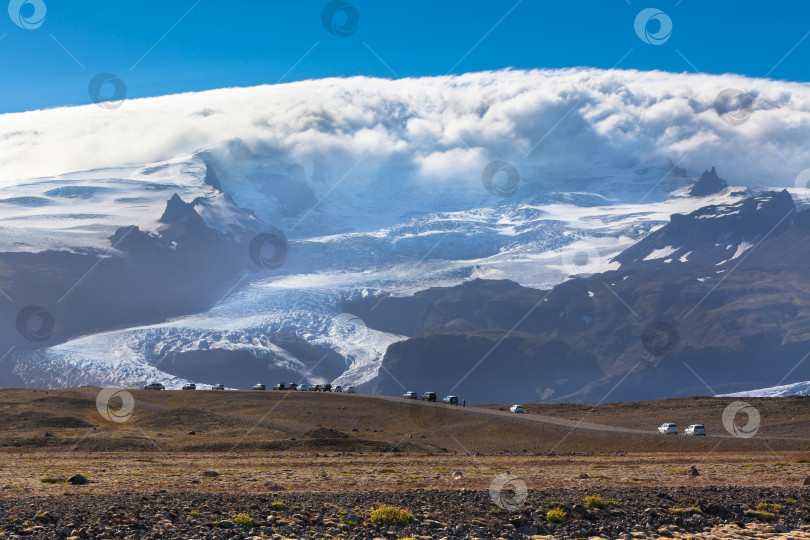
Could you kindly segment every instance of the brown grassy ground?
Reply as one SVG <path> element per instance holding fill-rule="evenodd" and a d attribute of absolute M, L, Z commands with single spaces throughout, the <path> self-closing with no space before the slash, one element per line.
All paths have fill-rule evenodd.
<path fill-rule="evenodd" d="M 695 456 L 732 452 L 766 452 L 776 456 L 782 452 L 810 451 L 810 398 L 799 397 L 749 401 L 759 409 L 762 419 L 760 431 L 750 440 L 730 436 L 722 426 L 722 413 L 732 398 L 697 398 L 603 405 L 596 407 L 577 405 L 525 405 L 528 414 L 516 415 L 505 412 L 506 406 L 464 408 L 388 397 L 304 392 L 130 391 L 136 404 L 132 416 L 122 423 L 105 420 L 96 408 L 97 387 L 57 390 L 0 390 L 0 451 L 134 451 L 227 453 L 267 451 L 308 451 L 379 452 L 395 448 L 404 452 L 435 453 L 528 454 L 682 452 Z M 665 420 L 678 423 L 682 428 L 691 423 L 705 423 L 709 437 L 658 436 L 654 429 Z"/>
<path fill-rule="evenodd" d="M 0 492 L 39 495 L 58 495 L 65 493 L 114 494 L 120 491 L 151 492 L 162 490 L 177 492 L 251 493 L 273 491 L 307 492 L 432 490 L 487 489 L 495 476 L 507 471 L 523 480 L 529 489 L 576 488 L 595 493 L 609 486 L 791 486 L 798 486 L 810 473 L 810 463 L 805 462 L 806 454 L 786 454 L 781 462 L 769 454 L 686 456 L 682 454 L 641 454 L 629 456 L 567 456 L 545 457 L 525 456 L 415 455 L 323 453 L 319 452 L 281 454 L 139 453 L 120 452 L 110 453 L 61 452 L 57 453 L 0 453 Z M 66 485 L 67 479 L 77 472 L 85 475 L 93 483 L 80 487 Z M 685 473 L 694 464 L 702 472 L 698 478 Z M 205 476 L 205 472 L 215 472 L 218 476 Z"/>
<path fill-rule="evenodd" d="M 85 489 L 106 492 L 122 489 L 248 492 L 275 486 L 288 490 L 401 489 L 485 489 L 493 476 L 508 470 L 536 486 L 598 487 L 602 485 L 796 485 L 810 474 L 810 450 L 804 434 L 810 412 L 807 398 L 750 401 L 762 412 L 762 429 L 751 440 L 732 437 L 723 429 L 720 417 L 730 399 L 700 398 L 603 405 L 597 408 L 577 405 L 526 405 L 528 414 L 518 415 L 498 411 L 502 406 L 464 408 L 371 396 L 289 392 L 131 391 L 136 403 L 132 416 L 123 423 L 106 421 L 96 408 L 97 388 L 57 390 L 0 390 L 0 486 L 7 490 L 41 494 L 58 493 L 69 475 L 80 471 L 96 481 Z M 651 431 L 662 421 L 703 422 L 709 431 L 709 437 L 659 436 Z M 692 464 L 698 466 L 702 476 L 691 478 L 685 473 Z M 205 470 L 217 471 L 219 477 L 202 477 Z M 628 428 L 628 433 L 598 426 Z"/>

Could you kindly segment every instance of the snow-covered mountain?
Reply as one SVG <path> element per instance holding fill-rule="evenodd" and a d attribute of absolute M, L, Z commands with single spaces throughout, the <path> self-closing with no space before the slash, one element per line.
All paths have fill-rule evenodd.
<path fill-rule="evenodd" d="M 17 338 L 4 363 L 9 385 L 130 385 L 155 380 L 174 388 L 188 381 L 238 386 L 284 378 L 358 385 L 375 379 L 387 347 L 406 336 L 371 329 L 343 310 L 346 302 L 365 297 L 409 295 L 432 286 L 452 286 L 474 278 L 511 279 L 525 286 L 547 288 L 570 277 L 619 268 L 611 258 L 667 223 L 671 214 L 688 214 L 703 207 L 732 208 L 761 185 L 792 181 L 795 172 L 759 138 L 771 135 L 779 153 L 802 162 L 808 148 L 773 124 L 789 111 L 793 134 L 810 127 L 810 89 L 803 85 L 741 78 L 591 70 L 510 71 L 394 81 L 361 78 L 336 79 L 127 101 L 119 110 L 79 107 L 0 116 L 0 148 L 8 158 L 0 164 L 0 247 L 5 267 L 21 270 L 0 285 L 8 294 L 2 307 L 11 334 L 20 334 L 19 314 L 30 304 L 53 314 L 53 324 L 43 341 Z M 729 126 L 713 109 L 717 91 L 739 85 L 756 97 L 754 112 L 745 126 Z M 732 185 L 698 197 L 689 194 L 702 172 L 715 164 Z M 255 239 L 273 234 L 284 247 L 275 265 L 256 264 Z M 63 282 L 42 288 L 31 268 L 52 284 L 45 268 L 58 269 Z M 792 190 L 803 197 L 806 185 Z"/>
<path fill-rule="evenodd" d="M 810 395 L 810 381 L 806 381 L 789 384 L 770 387 L 724 395 L 720 397 L 778 397 L 798 395 L 803 396 Z"/>

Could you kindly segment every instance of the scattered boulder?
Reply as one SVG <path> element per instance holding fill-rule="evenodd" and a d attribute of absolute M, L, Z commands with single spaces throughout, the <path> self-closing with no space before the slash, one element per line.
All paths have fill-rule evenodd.
<path fill-rule="evenodd" d="M 68 483 L 72 485 L 85 485 L 91 483 L 86 477 L 81 474 L 76 474 L 68 479 Z"/>
<path fill-rule="evenodd" d="M 220 475 L 218 472 L 214 471 L 205 471 L 200 474 L 204 477 L 208 477 L 211 478 L 215 477 L 219 477 Z"/>
<path fill-rule="evenodd" d="M 803 484 L 803 485 L 807 486 L 810 485 L 810 476 L 808 476 L 804 479 Z"/>
<path fill-rule="evenodd" d="M 583 473 L 579 473 L 578 478 L 581 479 L 585 479 L 589 478 L 589 474 L 582 472 Z"/>
<path fill-rule="evenodd" d="M 461 471 L 457 471 L 453 473 L 453 479 L 455 480 L 459 480 L 463 478 L 463 474 Z"/>
<path fill-rule="evenodd" d="M 696 466 L 692 465 L 687 474 L 692 477 L 696 477 L 701 475 L 700 474 Z"/>

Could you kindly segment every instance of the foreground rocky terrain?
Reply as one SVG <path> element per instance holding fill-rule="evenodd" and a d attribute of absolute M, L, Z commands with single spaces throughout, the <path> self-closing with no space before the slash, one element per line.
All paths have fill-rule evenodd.
<path fill-rule="evenodd" d="M 810 516 L 805 484 L 810 476 L 810 440 L 805 439 L 807 397 L 752 399 L 763 427 L 751 437 L 733 436 L 722 426 L 731 398 L 690 398 L 598 406 L 527 404 L 525 415 L 508 413 L 505 406 L 463 407 L 377 396 L 298 392 L 154 392 L 117 389 L 115 398 L 96 387 L 60 390 L 1 390 L 0 402 L 0 539 L 27 538 L 90 540 L 128 539 L 365 538 L 651 538 L 807 538 Z M 685 424 L 698 418 L 706 423 L 708 437 L 656 435 L 653 428 L 661 419 Z"/>
<path fill-rule="evenodd" d="M 2 537 L 98 539 L 274 538 L 525 538 L 530 537 L 577 538 L 581 537 L 628 538 L 690 537 L 695 538 L 771 537 L 790 532 L 789 538 L 810 538 L 805 490 L 797 488 L 707 488 L 663 490 L 654 488 L 604 489 L 598 499 L 583 489 L 547 489 L 529 492 L 523 504 L 515 505 L 514 511 L 497 507 L 490 492 L 477 490 L 448 491 L 438 490 L 395 492 L 367 491 L 341 494 L 268 492 L 252 495 L 137 493 L 125 492 L 105 497 L 69 496 L 25 499 L 11 496 L 0 501 Z M 373 520 L 372 512 L 383 504 L 409 511 L 406 524 L 390 524 Z M 519 501 L 516 493 L 509 493 L 506 499 Z"/>

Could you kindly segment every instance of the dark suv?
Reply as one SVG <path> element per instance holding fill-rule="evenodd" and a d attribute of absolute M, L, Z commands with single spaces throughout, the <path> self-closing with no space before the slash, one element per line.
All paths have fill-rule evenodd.
<path fill-rule="evenodd" d="M 421 396 L 421 400 L 430 401 L 430 402 L 434 402 L 437 400 L 436 393 L 434 392 L 426 392 Z"/>

